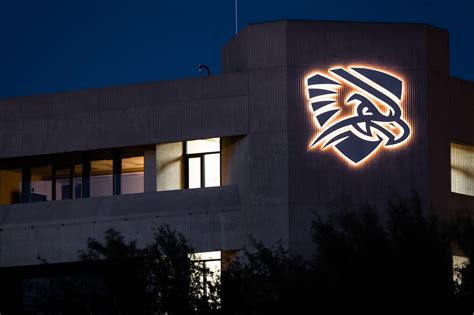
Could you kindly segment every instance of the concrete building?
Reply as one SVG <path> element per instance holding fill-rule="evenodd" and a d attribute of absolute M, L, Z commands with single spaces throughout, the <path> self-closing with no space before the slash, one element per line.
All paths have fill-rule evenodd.
<path fill-rule="evenodd" d="M 77 251 L 84 248 L 88 237 L 102 238 L 104 231 L 111 227 L 118 229 L 130 240 L 136 239 L 141 246 L 151 240 L 153 226 L 167 224 L 184 234 L 198 251 L 235 251 L 243 247 L 249 235 L 269 243 L 279 240 L 292 252 L 307 255 L 313 250 L 309 230 L 315 213 L 327 213 L 335 202 L 343 197 L 384 207 L 395 197 L 409 198 L 416 192 L 424 204 L 431 204 L 443 217 L 474 211 L 474 83 L 449 76 L 448 32 L 423 24 L 403 24 L 302 21 L 278 21 L 247 26 L 223 48 L 221 75 L 1 100 L 0 108 L 0 267 L 37 265 L 39 256 L 50 263 L 78 261 Z"/>

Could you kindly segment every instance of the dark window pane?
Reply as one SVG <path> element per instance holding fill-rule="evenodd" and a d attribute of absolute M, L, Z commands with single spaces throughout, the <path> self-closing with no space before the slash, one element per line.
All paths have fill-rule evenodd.
<path fill-rule="evenodd" d="M 18 203 L 20 202 L 21 180 L 22 176 L 21 169 L 7 169 L 5 170 L 0 170 L 0 204 L 4 205 Z"/>
<path fill-rule="evenodd" d="M 81 163 L 79 164 L 74 166 L 74 178 L 73 182 L 74 188 L 74 198 L 82 198 L 82 172 L 83 172 Z"/>
<path fill-rule="evenodd" d="M 56 200 L 62 200 L 71 199 L 70 180 L 70 168 L 61 168 L 56 170 Z"/>
<path fill-rule="evenodd" d="M 52 200 L 52 165 L 36 167 L 31 168 L 31 181 L 30 202 L 36 202 L 43 201 Z"/>

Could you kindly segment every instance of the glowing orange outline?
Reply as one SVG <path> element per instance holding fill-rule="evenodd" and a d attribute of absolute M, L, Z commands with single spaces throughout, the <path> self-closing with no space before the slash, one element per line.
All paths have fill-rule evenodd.
<path fill-rule="evenodd" d="M 408 144 L 413 136 L 414 132 L 411 122 L 405 115 L 405 98 L 407 87 L 405 83 L 405 79 L 399 75 L 389 70 L 362 64 L 352 64 L 348 66 L 333 66 L 328 68 L 325 73 L 322 71 L 315 71 L 304 77 L 305 94 L 308 104 L 307 108 L 309 109 L 316 127 L 322 128 L 317 120 L 315 116 L 316 111 L 312 111 L 311 103 L 321 99 L 319 96 L 314 98 L 309 98 L 309 87 L 319 86 L 321 85 L 308 85 L 308 79 L 318 74 L 331 78 L 337 77 L 341 82 L 340 77 L 329 71 L 339 68 L 343 68 L 351 74 L 385 95 L 400 105 L 401 114 L 400 117 L 408 126 L 410 133 L 407 138 L 403 142 L 389 146 L 385 146 L 387 139 L 382 136 L 383 140 L 379 146 L 363 159 L 356 163 L 351 160 L 334 147 L 338 143 L 344 139 L 339 140 L 327 147 L 323 149 L 325 142 L 312 146 L 311 145 L 319 135 L 319 130 L 316 134 L 308 143 L 308 150 L 312 150 L 318 148 L 322 150 L 332 149 L 335 154 L 349 165 L 353 167 L 361 167 L 375 156 L 375 154 L 382 146 L 387 149 L 398 149 Z M 402 93 L 399 100 L 394 94 L 351 69 L 359 67 L 370 69 L 386 73 L 396 78 L 402 82 Z M 325 124 L 329 123 L 328 127 L 350 116 L 346 115 L 343 117 L 331 117 Z M 343 85 L 337 86 L 326 84 L 324 89 L 335 91 Z M 375 97 L 370 94 L 355 88 L 354 90 L 372 99 Z M 337 104 L 339 94 L 323 96 L 324 99 L 330 96 L 334 97 L 334 100 Z M 353 88 L 356 87 L 352 83 L 342 80 Z M 348 125 L 348 129 L 359 134 L 359 133 Z M 378 101 L 387 104 L 380 100 Z M 357 106 L 354 106 L 354 111 Z M 332 105 L 329 106 L 336 108 Z"/>

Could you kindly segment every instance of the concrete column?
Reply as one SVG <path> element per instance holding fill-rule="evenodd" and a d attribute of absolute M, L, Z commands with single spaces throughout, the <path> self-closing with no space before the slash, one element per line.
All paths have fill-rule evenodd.
<path fill-rule="evenodd" d="M 82 198 L 86 198 L 90 197 L 90 186 L 91 166 L 91 162 L 89 156 L 88 157 L 87 154 L 83 157 L 82 168 Z"/>
<path fill-rule="evenodd" d="M 21 203 L 26 203 L 30 202 L 31 184 L 31 168 L 28 166 L 24 166 L 22 169 L 22 173 L 21 192 Z"/>
<path fill-rule="evenodd" d="M 156 178 L 157 178 L 156 155 L 156 147 L 151 148 L 144 152 L 144 192 L 156 192 L 157 190 Z"/>
<path fill-rule="evenodd" d="M 120 195 L 121 193 L 121 181 L 122 165 L 121 152 L 117 150 L 113 152 L 113 195 Z"/>

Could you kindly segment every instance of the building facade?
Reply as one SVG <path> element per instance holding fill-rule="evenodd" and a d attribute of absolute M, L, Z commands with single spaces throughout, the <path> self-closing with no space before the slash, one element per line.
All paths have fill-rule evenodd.
<path fill-rule="evenodd" d="M 292 252 L 307 255 L 313 251 L 309 229 L 315 214 L 327 214 L 343 197 L 385 208 L 393 198 L 411 198 L 414 194 L 444 217 L 474 212 L 474 83 L 449 76 L 448 32 L 427 25 L 304 21 L 278 21 L 247 26 L 223 48 L 221 75 L 11 99 L 0 101 L 0 267 L 39 265 L 42 260 L 53 263 L 78 261 L 77 251 L 85 248 L 87 237 L 103 238 L 104 231 L 112 227 L 122 232 L 126 238 L 144 245 L 152 240 L 152 228 L 164 224 L 183 233 L 198 252 L 239 250 L 246 244 L 250 235 L 269 244 L 279 240 Z"/>

